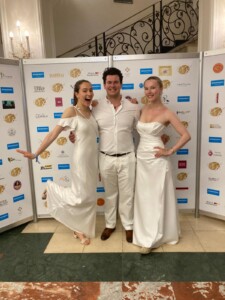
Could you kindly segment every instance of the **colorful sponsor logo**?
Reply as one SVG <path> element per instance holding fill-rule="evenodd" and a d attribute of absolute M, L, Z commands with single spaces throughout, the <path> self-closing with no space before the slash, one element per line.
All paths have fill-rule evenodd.
<path fill-rule="evenodd" d="M 105 191 L 104 187 L 97 187 L 96 190 L 98 193 L 102 192 L 106 192 Z"/>
<path fill-rule="evenodd" d="M 153 73 L 153 69 L 151 68 L 141 68 L 140 71 L 141 76 L 142 75 L 151 74 Z"/>
<path fill-rule="evenodd" d="M 222 138 L 220 137 L 209 137 L 209 143 L 222 143 Z"/>
<path fill-rule="evenodd" d="M 180 149 L 176 152 L 177 154 L 178 155 L 188 155 L 189 153 L 189 149 Z"/>
<path fill-rule="evenodd" d="M 22 185 L 21 181 L 17 180 L 16 180 L 13 185 L 13 186 L 15 190 L 19 190 L 20 189 Z"/>
<path fill-rule="evenodd" d="M 188 202 L 188 198 L 178 198 L 177 201 L 178 204 L 187 204 Z"/>
<path fill-rule="evenodd" d="M 44 78 L 45 76 L 44 72 L 32 72 L 32 78 Z"/>
<path fill-rule="evenodd" d="M 13 196 L 13 201 L 14 203 L 17 202 L 21 201 L 25 199 L 24 194 L 21 194 L 21 195 L 14 197 Z"/>
<path fill-rule="evenodd" d="M 220 86 L 224 86 L 224 80 L 212 80 L 211 83 L 211 87 Z"/>
<path fill-rule="evenodd" d="M 5 109 L 15 109 L 15 102 L 10 100 L 3 100 L 2 103 L 2 108 Z"/>
<path fill-rule="evenodd" d="M 187 168 L 187 161 L 185 160 L 179 160 L 178 163 L 178 167 L 179 169 L 183 169 Z"/>
<path fill-rule="evenodd" d="M 13 87 L 1 87 L 0 90 L 2 94 L 13 94 L 14 92 L 14 91 Z"/>
<path fill-rule="evenodd" d="M 211 195 L 220 196 L 220 191 L 218 190 L 210 189 L 208 188 L 207 190 L 207 194 Z"/>
<path fill-rule="evenodd" d="M 9 218 L 9 214 L 7 213 L 0 215 L 0 221 L 3 221 Z"/>
<path fill-rule="evenodd" d="M 55 99 L 55 103 L 56 107 L 63 106 L 63 99 L 60 97 L 56 97 Z"/>
<path fill-rule="evenodd" d="M 182 101 L 182 103 L 185 102 L 190 102 L 190 96 L 178 96 L 177 98 L 177 102 L 181 103 Z"/>
<path fill-rule="evenodd" d="M 63 113 L 61 112 L 56 112 L 58 113 L 54 113 L 54 118 L 56 119 L 60 119 L 61 118 Z"/>
<path fill-rule="evenodd" d="M 70 169 L 70 164 L 58 164 L 58 170 Z"/>
<path fill-rule="evenodd" d="M 10 143 L 12 144 L 7 144 L 7 148 L 8 150 L 15 149 L 16 149 L 20 147 L 19 144 L 20 143 Z"/>
<path fill-rule="evenodd" d="M 53 181 L 53 177 L 43 177 L 41 178 L 41 182 L 44 182 L 42 183 L 49 181 L 47 180 Z"/>
<path fill-rule="evenodd" d="M 122 86 L 122 90 L 133 90 L 134 88 L 134 84 L 132 83 L 126 83 L 128 84 L 123 84 Z"/>
<path fill-rule="evenodd" d="M 209 150 L 208 153 L 209 156 L 222 156 L 221 152 Z"/>
<path fill-rule="evenodd" d="M 52 169 L 52 165 L 43 165 L 45 166 L 41 166 L 40 169 L 41 170 L 47 170 Z"/>
<path fill-rule="evenodd" d="M 49 132 L 49 127 L 48 126 L 45 126 L 41 127 L 37 127 L 37 132 Z"/>
<path fill-rule="evenodd" d="M 95 90 L 101 90 L 101 84 L 92 84 L 92 89 Z"/>

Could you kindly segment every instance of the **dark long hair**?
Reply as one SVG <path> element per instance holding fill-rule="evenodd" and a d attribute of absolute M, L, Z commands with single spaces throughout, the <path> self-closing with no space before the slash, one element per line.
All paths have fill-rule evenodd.
<path fill-rule="evenodd" d="M 76 105 L 78 100 L 75 94 L 76 93 L 78 93 L 80 89 L 81 84 L 85 83 L 89 83 L 92 84 L 87 80 L 83 79 L 78 81 L 77 81 L 74 86 L 74 101 L 73 105 L 75 106 Z"/>

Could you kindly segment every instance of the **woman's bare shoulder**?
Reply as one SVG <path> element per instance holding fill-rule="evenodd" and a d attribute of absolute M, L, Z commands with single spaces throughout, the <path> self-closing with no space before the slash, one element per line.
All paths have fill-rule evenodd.
<path fill-rule="evenodd" d="M 66 109 L 65 110 L 63 113 L 62 118 L 68 118 L 76 116 L 77 114 L 75 109 L 74 106 L 70 106 L 72 107 L 69 107 Z"/>

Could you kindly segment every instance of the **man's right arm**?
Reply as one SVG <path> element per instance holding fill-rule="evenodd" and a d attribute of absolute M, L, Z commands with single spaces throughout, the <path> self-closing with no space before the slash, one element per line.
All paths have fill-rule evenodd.
<path fill-rule="evenodd" d="M 70 142 L 75 143 L 76 139 L 75 133 L 72 131 L 70 131 L 69 138 Z"/>

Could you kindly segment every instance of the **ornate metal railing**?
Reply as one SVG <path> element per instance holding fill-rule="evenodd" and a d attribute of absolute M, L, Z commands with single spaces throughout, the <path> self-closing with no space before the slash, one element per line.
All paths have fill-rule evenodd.
<path fill-rule="evenodd" d="M 130 25 L 115 31 L 115 27 L 113 27 L 114 31 L 112 33 L 112 29 L 98 35 L 81 46 L 68 51 L 77 57 L 82 56 L 98 56 L 119 55 L 164 53 L 170 51 L 184 43 L 196 39 L 198 34 L 198 0 L 184 0 L 174 1 L 162 0 L 147 8 L 148 14 Z"/>

